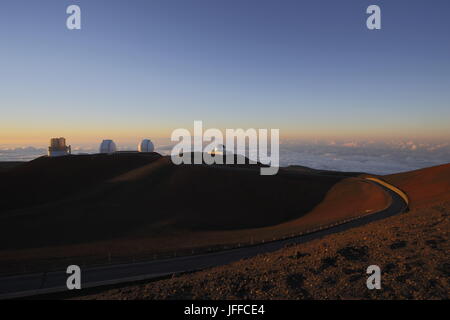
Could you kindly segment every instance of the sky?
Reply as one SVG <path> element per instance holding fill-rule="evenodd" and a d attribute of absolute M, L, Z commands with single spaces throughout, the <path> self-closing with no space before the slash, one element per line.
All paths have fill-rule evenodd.
<path fill-rule="evenodd" d="M 446 0 L 398 0 L 394 1 L 362 0 L 131 0 L 1 0 L 0 10 L 0 145 L 46 145 L 50 137 L 65 136 L 72 145 L 92 143 L 108 138 L 120 143 L 137 143 L 141 138 L 161 139 L 169 137 L 175 128 L 193 129 L 193 120 L 202 120 L 205 128 L 278 128 L 282 138 L 304 140 L 321 138 L 362 139 L 407 139 L 450 140 L 450 2 Z M 368 30 L 366 8 L 374 3 L 381 7 L 382 30 Z M 73 4 L 80 5 L 82 30 L 68 30 L 66 8 Z"/>

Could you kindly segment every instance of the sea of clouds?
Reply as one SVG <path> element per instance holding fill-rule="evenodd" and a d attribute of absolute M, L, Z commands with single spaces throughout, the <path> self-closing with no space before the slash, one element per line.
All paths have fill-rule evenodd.
<path fill-rule="evenodd" d="M 281 141 L 280 146 L 280 166 L 299 165 L 319 169 L 346 171 L 366 172 L 376 174 L 387 174 L 413 170 L 446 163 L 450 163 L 450 143 L 442 142 L 427 142 L 401 141 L 383 142 L 325 141 L 306 142 L 292 141 Z M 46 154 L 46 148 L 25 147 L 15 148 L 0 146 L 0 161 L 29 161 Z M 74 148 L 72 153 L 97 153 L 95 146 Z M 173 145 L 156 145 L 156 151 L 165 155 L 170 154 Z M 118 150 L 134 150 L 134 146 L 124 146 Z M 254 150 L 250 155 L 255 154 Z"/>
<path fill-rule="evenodd" d="M 448 163 L 450 163 L 450 143 L 416 143 L 410 141 L 406 142 L 395 142 L 387 143 L 365 142 L 322 143 L 308 144 L 287 143 L 280 146 L 280 166 L 296 165 L 300 165 L 318 169 L 364 172 L 376 174 L 387 174 L 413 170 Z"/>

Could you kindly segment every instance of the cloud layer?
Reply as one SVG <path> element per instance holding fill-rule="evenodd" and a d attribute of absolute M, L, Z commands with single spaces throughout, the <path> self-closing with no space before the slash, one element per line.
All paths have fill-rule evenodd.
<path fill-rule="evenodd" d="M 298 142 L 283 141 L 280 146 L 280 166 L 299 165 L 319 169 L 346 171 L 366 172 L 376 174 L 387 174 L 418 169 L 446 163 L 450 163 L 450 143 L 442 142 L 427 143 L 423 142 L 407 141 L 380 142 L 366 141 L 346 141 Z M 9 148 L 0 146 L 0 161 L 28 161 L 46 154 L 46 149 L 33 147 Z M 80 148 L 74 147 L 72 153 L 93 153 L 97 152 L 96 148 Z M 169 154 L 173 145 L 156 146 L 156 151 L 162 154 Z M 121 150 L 130 150 L 137 149 L 133 146 L 122 146 Z M 256 153 L 253 149 L 251 153 L 252 159 Z"/>

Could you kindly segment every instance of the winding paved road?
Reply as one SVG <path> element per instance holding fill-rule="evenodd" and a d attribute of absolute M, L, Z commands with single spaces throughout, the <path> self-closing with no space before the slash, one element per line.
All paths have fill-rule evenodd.
<path fill-rule="evenodd" d="M 123 283 L 147 279 L 151 279 L 178 273 L 200 270 L 210 267 L 224 265 L 245 258 L 249 258 L 262 253 L 273 252 L 291 244 L 298 244 L 307 242 L 330 234 L 339 232 L 391 216 L 406 211 L 408 207 L 408 199 L 394 187 L 376 179 L 371 178 L 367 179 L 384 190 L 392 197 L 392 204 L 384 210 L 374 213 L 370 213 L 352 220 L 346 221 L 330 226 L 324 227 L 306 234 L 283 240 L 279 240 L 256 245 L 212 253 L 139 263 L 125 264 L 83 269 L 81 278 L 82 288 L 86 288 Z M 66 284 L 67 274 L 63 271 L 55 272 L 20 275 L 0 278 L 0 299 L 7 299 L 67 291 Z"/>

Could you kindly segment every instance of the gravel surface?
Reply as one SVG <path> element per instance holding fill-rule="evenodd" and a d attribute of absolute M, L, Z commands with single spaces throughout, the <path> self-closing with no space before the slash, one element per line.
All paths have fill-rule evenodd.
<path fill-rule="evenodd" d="M 77 298 L 86 299 L 449 299 L 449 284 L 450 266 L 448 236 L 450 228 L 449 216 L 450 208 L 450 197 L 400 215 L 304 244 L 285 248 L 276 252 L 195 273 L 176 276 L 169 279 L 111 289 L 98 293 L 85 295 Z M 380 290 L 369 290 L 366 285 L 367 275 L 366 270 L 369 265 L 379 265 L 382 273 Z"/>

